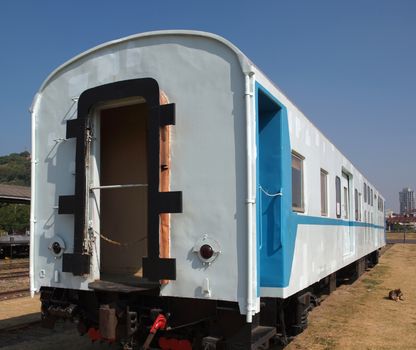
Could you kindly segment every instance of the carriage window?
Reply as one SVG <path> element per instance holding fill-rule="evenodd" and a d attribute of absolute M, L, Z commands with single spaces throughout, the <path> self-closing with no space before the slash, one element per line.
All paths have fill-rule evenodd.
<path fill-rule="evenodd" d="M 295 211 L 304 212 L 304 199 L 303 178 L 303 162 L 304 158 L 298 154 L 292 152 L 292 207 Z"/>
<path fill-rule="evenodd" d="M 364 194 L 364 203 L 368 202 L 367 201 L 367 187 L 365 182 L 364 184 L 363 192 Z"/>
<path fill-rule="evenodd" d="M 371 197 L 370 188 L 371 187 L 367 186 L 367 198 L 368 200 L 367 202 L 370 206 L 371 204 Z"/>
<path fill-rule="evenodd" d="M 339 177 L 337 175 L 335 179 L 336 195 L 336 214 L 337 218 L 340 218 L 341 216 L 341 182 Z"/>
<path fill-rule="evenodd" d="M 327 191 L 327 177 L 328 173 L 325 170 L 321 169 L 320 172 L 320 176 L 321 196 L 321 215 L 326 216 L 328 215 L 328 210 Z"/>
<path fill-rule="evenodd" d="M 358 191 L 359 190 L 355 189 L 355 220 L 358 221 L 359 219 L 359 200 Z"/>
<path fill-rule="evenodd" d="M 344 187 L 344 206 L 345 210 L 344 214 L 344 218 L 347 219 L 349 218 L 349 214 L 348 201 L 349 201 L 348 196 L 348 188 L 346 187 Z"/>
<path fill-rule="evenodd" d="M 359 193 L 359 210 L 358 208 L 359 212 L 358 213 L 359 217 L 359 221 L 362 221 L 362 216 L 361 207 L 362 199 L 362 195 L 363 194 Z"/>
<path fill-rule="evenodd" d="M 371 189 L 370 194 L 371 192 L 370 198 L 371 202 L 371 206 L 373 206 L 373 189 Z"/>

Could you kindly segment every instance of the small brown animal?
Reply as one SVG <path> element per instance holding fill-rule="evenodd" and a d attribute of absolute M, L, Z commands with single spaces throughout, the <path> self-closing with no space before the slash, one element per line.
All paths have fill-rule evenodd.
<path fill-rule="evenodd" d="M 391 290 L 389 293 L 389 299 L 393 300 L 397 302 L 399 300 L 403 300 L 403 294 L 400 288 L 399 289 Z"/>

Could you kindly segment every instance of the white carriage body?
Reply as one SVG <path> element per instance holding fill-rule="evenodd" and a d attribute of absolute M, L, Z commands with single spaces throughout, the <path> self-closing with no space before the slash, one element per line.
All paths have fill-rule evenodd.
<path fill-rule="evenodd" d="M 32 154 L 31 291 L 38 291 L 42 286 L 72 289 L 89 290 L 89 283 L 100 279 L 100 239 L 99 208 L 94 207 L 92 197 L 88 197 L 89 212 L 87 222 L 94 230 L 89 273 L 80 275 L 62 271 L 62 257 L 53 255 L 50 245 L 58 239 L 67 254 L 74 250 L 74 220 L 72 214 L 59 214 L 59 197 L 73 194 L 75 190 L 76 154 L 76 140 L 67 136 L 67 121 L 77 119 L 77 99 L 85 90 L 121 81 L 150 78 L 156 80 L 160 89 L 176 107 L 176 124 L 170 128 L 170 191 L 182 191 L 183 212 L 170 215 L 170 257 L 176 260 L 176 278 L 161 285 L 160 296 L 222 300 L 238 302 L 242 314 L 259 312 L 259 297 L 288 297 L 384 245 L 383 210 L 360 200 L 361 220 L 354 220 L 354 189 L 362 194 L 364 183 L 371 185 L 318 129 L 235 47 L 220 37 L 206 33 L 190 31 L 163 31 L 141 34 L 105 44 L 86 52 L 63 65 L 50 75 L 35 97 L 32 109 Z M 293 214 L 291 205 L 281 204 L 281 212 L 290 213 L 291 226 L 285 229 L 285 215 L 281 219 L 280 245 L 274 251 L 262 254 L 262 239 L 273 239 L 273 229 L 264 234 L 260 232 L 259 179 L 258 143 L 259 93 L 265 96 L 283 111 L 277 118 L 287 118 L 287 131 L 281 123 L 281 134 L 287 133 L 288 137 L 276 137 L 276 147 L 285 150 L 286 162 L 292 149 L 303 157 L 304 211 Z M 348 174 L 349 218 L 337 218 L 335 211 L 335 176 L 342 178 L 342 173 Z M 100 142 L 99 132 L 92 144 L 88 186 L 99 186 L 100 156 L 94 145 Z M 218 257 L 211 263 L 205 264 L 193 247 L 205 238 L 217 245 Z M 320 168 L 328 173 L 328 216 L 321 216 Z M 287 181 L 277 200 L 291 199 Z M 269 255 L 283 254 L 267 262 L 267 270 L 262 263 Z M 280 170 L 287 175 L 292 170 L 282 161 Z M 285 267 L 274 266 L 273 262 L 282 260 Z M 373 196 L 383 199 L 372 185 Z M 129 164 L 125 164 L 123 171 L 129 171 Z"/>

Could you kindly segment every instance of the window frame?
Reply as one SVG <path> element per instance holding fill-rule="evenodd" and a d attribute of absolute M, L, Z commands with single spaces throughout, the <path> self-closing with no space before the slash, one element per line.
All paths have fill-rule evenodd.
<path fill-rule="evenodd" d="M 321 168 L 320 171 L 320 185 L 321 205 L 321 216 L 329 216 L 328 194 L 328 173 L 326 170 Z M 323 194 L 323 188 L 324 190 L 324 197 Z M 324 178 L 324 184 L 322 181 Z"/>
<path fill-rule="evenodd" d="M 335 179 L 335 210 L 336 216 L 337 218 L 341 218 L 342 214 L 341 205 L 341 180 L 339 176 L 336 176 Z"/>
<path fill-rule="evenodd" d="M 292 182 L 292 210 L 296 212 L 303 213 L 305 212 L 304 185 L 304 163 L 305 157 L 304 157 L 296 151 L 292 150 L 291 154 L 291 158 Z M 299 207 L 293 205 L 293 190 L 294 186 L 293 181 L 293 157 L 297 158 L 300 162 L 300 196 L 301 206 Z"/>
<path fill-rule="evenodd" d="M 364 185 L 363 191 L 364 195 L 364 203 L 367 203 L 367 186 L 365 182 L 364 182 L 363 186 Z"/>
<path fill-rule="evenodd" d="M 359 221 L 359 197 L 357 188 L 355 188 L 354 192 L 354 196 L 355 212 L 354 210 L 355 216 L 355 221 Z"/>

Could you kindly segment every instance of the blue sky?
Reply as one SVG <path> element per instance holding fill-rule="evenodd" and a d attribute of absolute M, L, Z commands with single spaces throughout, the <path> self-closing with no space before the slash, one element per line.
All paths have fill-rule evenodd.
<path fill-rule="evenodd" d="M 1 0 L 0 5 L 0 75 L 2 83 L 0 98 L 0 155 L 30 149 L 30 120 L 28 110 L 34 95 L 42 82 L 53 69 L 79 53 L 101 43 L 131 34 L 158 29 L 195 29 L 213 32 L 223 36 L 235 44 L 283 90 L 289 97 L 385 195 L 388 207 L 398 209 L 398 191 L 405 186 L 416 188 L 415 142 L 416 138 L 416 0 L 302 0 L 248 1 L 244 0 L 176 1 L 87 0 L 58 1 Z"/>

